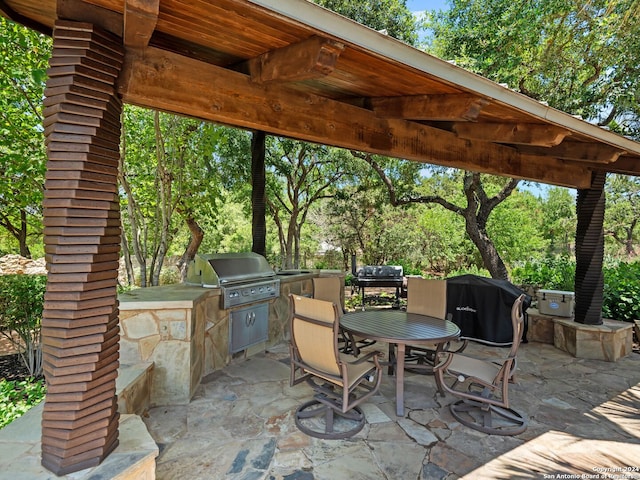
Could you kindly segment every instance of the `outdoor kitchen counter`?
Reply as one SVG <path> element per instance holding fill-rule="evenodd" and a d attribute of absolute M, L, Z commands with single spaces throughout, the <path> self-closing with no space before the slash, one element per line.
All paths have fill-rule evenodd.
<path fill-rule="evenodd" d="M 216 362 L 222 367 L 228 360 L 228 352 L 213 354 L 206 347 L 207 332 L 217 327 L 223 329 L 228 334 L 227 318 L 220 318 L 219 307 L 220 290 L 180 284 L 135 289 L 119 295 L 120 325 L 120 363 L 125 364 L 134 364 L 142 362 L 154 362 L 151 392 L 151 406 L 185 404 L 189 402 L 206 371 L 206 364 Z"/>
<path fill-rule="evenodd" d="M 289 272 L 277 276 L 280 280 L 280 296 L 269 301 L 269 327 L 268 340 L 232 355 L 229 350 L 230 327 L 229 310 L 221 308 L 220 289 L 180 284 L 135 289 L 119 295 L 120 325 L 120 360 L 121 364 L 154 363 L 151 397 L 151 406 L 188 404 L 203 377 L 228 365 L 233 359 L 246 358 L 289 340 L 289 294 L 311 296 L 313 292 L 312 278 L 318 276 L 344 276 L 344 271 L 314 270 L 308 272 Z"/>
<path fill-rule="evenodd" d="M 120 310 L 134 310 L 142 308 L 151 309 L 191 308 L 201 297 L 210 295 L 219 296 L 220 292 L 219 288 L 209 288 L 205 289 L 204 287 L 181 284 L 174 284 L 155 287 L 134 289 L 119 295 Z"/>

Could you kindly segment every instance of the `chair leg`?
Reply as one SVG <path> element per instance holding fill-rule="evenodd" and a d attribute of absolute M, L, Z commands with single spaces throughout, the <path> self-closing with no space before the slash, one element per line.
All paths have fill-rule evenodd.
<path fill-rule="evenodd" d="M 308 435 L 316 438 L 327 439 L 342 439 L 351 437 L 361 431 L 366 422 L 364 414 L 359 407 L 355 407 L 351 410 L 345 413 L 334 409 L 314 399 L 303 404 L 295 411 L 295 423 L 299 430 Z M 318 418 L 323 417 L 324 421 Z"/>
<path fill-rule="evenodd" d="M 462 424 L 470 428 L 489 434 L 495 435 L 510 436 L 517 435 L 525 431 L 527 427 L 527 421 L 521 414 L 514 410 L 506 407 L 501 407 L 467 399 L 463 399 L 451 404 L 450 409 L 453 417 Z"/>

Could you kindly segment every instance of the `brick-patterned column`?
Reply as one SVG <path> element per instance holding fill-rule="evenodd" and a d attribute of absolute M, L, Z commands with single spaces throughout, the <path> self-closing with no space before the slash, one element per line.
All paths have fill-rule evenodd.
<path fill-rule="evenodd" d="M 115 91 L 115 83 L 123 62 L 124 50 L 120 39 L 89 24 L 59 21 L 54 28 L 53 50 L 45 93 L 44 123 L 48 156 L 44 201 L 44 238 L 48 275 L 42 324 L 44 368 L 47 387 L 42 423 L 42 465 L 59 476 L 99 464 L 118 445 L 118 416 L 115 390 L 119 353 L 119 336 L 117 294 L 116 290 L 120 244 L 120 219 L 117 185 L 122 104 Z"/>

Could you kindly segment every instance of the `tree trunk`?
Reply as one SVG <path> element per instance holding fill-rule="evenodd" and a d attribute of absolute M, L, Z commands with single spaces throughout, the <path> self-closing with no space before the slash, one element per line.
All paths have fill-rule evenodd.
<path fill-rule="evenodd" d="M 195 256 L 204 237 L 204 232 L 193 217 L 190 215 L 185 221 L 189 229 L 191 236 L 189 243 L 178 264 L 178 269 L 179 269 L 182 283 L 186 279 L 187 269 L 188 265 Z"/>
<path fill-rule="evenodd" d="M 28 228 L 27 217 L 25 210 L 20 210 L 20 219 L 21 227 L 18 233 L 18 238 L 20 253 L 21 256 L 25 258 L 31 258 L 30 250 L 27 244 L 27 232 Z"/>
<path fill-rule="evenodd" d="M 264 131 L 254 131 L 252 137 L 251 146 L 252 162 L 251 166 L 252 184 L 252 193 L 251 197 L 252 209 L 252 251 L 266 257 L 266 180 L 265 159 L 266 145 L 265 147 L 266 135 Z"/>
<path fill-rule="evenodd" d="M 128 242 L 124 228 L 124 226 L 121 226 L 122 233 L 121 236 L 121 241 L 124 260 L 125 268 L 127 276 L 127 281 L 129 286 L 135 285 L 135 276 L 130 253 L 129 249 Z"/>
<path fill-rule="evenodd" d="M 485 231 L 478 228 L 474 218 L 470 219 L 465 217 L 466 232 L 478 250 L 483 261 L 483 264 L 487 269 L 493 279 L 509 280 L 507 269 L 494 244 Z"/>

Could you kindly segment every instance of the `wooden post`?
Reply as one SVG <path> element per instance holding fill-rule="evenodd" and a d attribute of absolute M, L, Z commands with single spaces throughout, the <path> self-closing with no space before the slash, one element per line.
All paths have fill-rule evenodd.
<path fill-rule="evenodd" d="M 576 207 L 577 213 L 576 248 L 575 299 L 575 322 L 591 325 L 599 325 L 603 323 L 602 318 L 603 292 L 604 282 L 603 278 L 604 232 L 603 227 L 605 207 L 605 199 L 604 186 L 606 178 L 606 172 L 597 172 L 593 174 L 592 188 L 578 190 Z"/>
<path fill-rule="evenodd" d="M 59 476 L 97 465 L 118 445 L 118 416 L 115 389 L 119 355 L 119 331 L 116 287 L 120 246 L 120 218 L 117 183 L 122 104 L 115 91 L 115 83 L 122 66 L 124 52 L 121 39 L 86 23 L 57 21 L 53 35 L 53 50 L 45 93 L 44 124 L 48 156 L 44 201 L 44 240 L 48 275 L 42 324 L 44 367 L 47 389 L 42 421 L 42 465 Z"/>
<path fill-rule="evenodd" d="M 251 165 L 252 183 L 252 236 L 253 240 L 252 247 L 252 251 L 266 257 L 266 173 L 265 169 L 266 141 L 266 134 L 262 131 L 254 131 L 252 134 L 251 147 L 252 161 Z"/>

